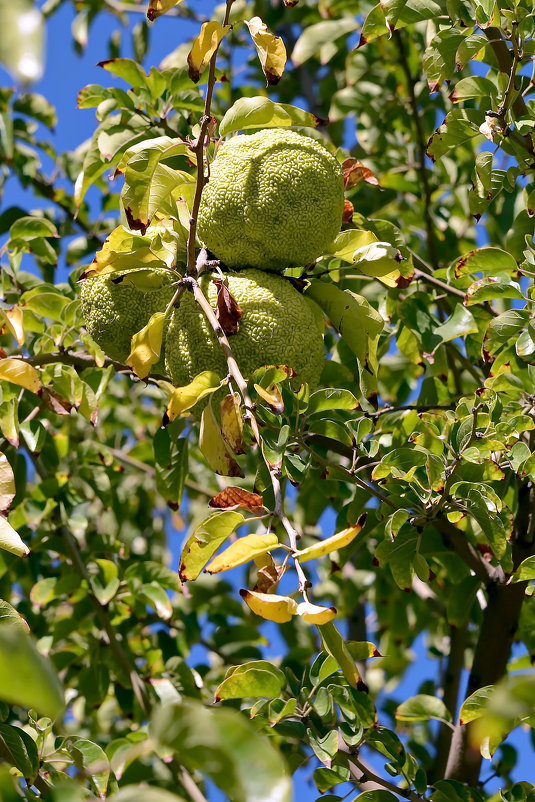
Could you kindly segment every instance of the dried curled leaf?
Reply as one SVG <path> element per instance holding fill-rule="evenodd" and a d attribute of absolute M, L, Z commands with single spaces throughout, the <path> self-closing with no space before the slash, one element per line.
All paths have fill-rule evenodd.
<path fill-rule="evenodd" d="M 199 441 L 199 447 L 210 467 L 216 474 L 227 476 L 244 478 L 244 474 L 236 460 L 234 454 L 224 439 L 218 425 L 213 410 L 209 404 L 204 410 L 202 414 Z"/>
<path fill-rule="evenodd" d="M 239 330 L 239 322 L 243 314 L 243 310 L 239 306 L 223 280 L 215 279 L 214 282 L 218 289 L 217 302 L 216 317 L 221 327 L 226 335 L 236 334 Z"/>
<path fill-rule="evenodd" d="M 188 55 L 189 75 L 192 81 L 197 83 L 211 58 L 218 48 L 221 42 L 231 28 L 229 25 L 223 26 L 219 23 L 214 21 L 203 23 L 200 34 L 195 40 L 192 49 Z"/>
<path fill-rule="evenodd" d="M 23 344 L 25 339 L 23 321 L 23 314 L 22 309 L 18 306 L 14 306 L 9 309 L 0 310 L 0 325 L 3 318 L 8 329 L 19 345 Z"/>
<path fill-rule="evenodd" d="M 149 21 L 153 21 L 171 9 L 180 4 L 183 0 L 149 0 L 149 5 L 147 11 L 147 17 Z"/>
<path fill-rule="evenodd" d="M 342 168 L 344 176 L 345 189 L 349 189 L 355 186 L 362 181 L 364 181 L 369 184 L 378 185 L 379 182 L 372 170 L 366 167 L 363 163 L 356 159 L 352 158 L 348 158 L 342 162 Z"/>
<path fill-rule="evenodd" d="M 14 475 L 10 464 L 5 454 L 0 453 L 0 513 L 4 513 L 8 510 L 16 492 Z"/>
<path fill-rule="evenodd" d="M 268 86 L 277 84 L 283 74 L 287 58 L 285 46 L 281 38 L 268 31 L 267 26 L 260 17 L 256 16 L 246 22 L 257 51 L 259 58 L 266 80 Z"/>
<path fill-rule="evenodd" d="M 229 486 L 212 498 L 209 503 L 209 507 L 227 509 L 246 509 L 256 514 L 262 514 L 266 511 L 263 502 L 262 496 L 238 487 Z"/>
<path fill-rule="evenodd" d="M 223 437 L 235 454 L 241 454 L 245 453 L 244 449 L 243 432 L 243 420 L 240 405 L 240 396 L 236 393 L 230 393 L 224 397 L 220 404 L 221 429 Z"/>
<path fill-rule="evenodd" d="M 265 389 L 258 384 L 254 384 L 254 387 L 259 396 L 269 405 L 275 414 L 280 415 L 284 410 L 284 404 L 281 391 L 279 387 L 276 383 L 272 383 L 269 387 Z"/>

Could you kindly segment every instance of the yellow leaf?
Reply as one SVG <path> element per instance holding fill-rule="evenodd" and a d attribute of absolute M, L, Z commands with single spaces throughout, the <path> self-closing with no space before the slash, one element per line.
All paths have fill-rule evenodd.
<path fill-rule="evenodd" d="M 24 543 L 18 534 L 4 517 L 0 517 L 0 548 L 8 551 L 18 556 L 26 556 L 29 552 L 29 548 Z"/>
<path fill-rule="evenodd" d="M 22 387 L 36 394 L 38 394 L 42 388 L 42 384 L 37 370 L 31 365 L 19 359 L 13 358 L 0 359 L 0 380 L 4 380 Z"/>
<path fill-rule="evenodd" d="M 260 17 L 256 16 L 246 22 L 257 51 L 258 55 L 268 86 L 278 83 L 284 71 L 287 58 L 285 46 L 282 39 L 269 32 L 266 25 Z"/>
<path fill-rule="evenodd" d="M 0 453 L 0 513 L 7 511 L 15 495 L 16 491 L 15 481 L 13 471 L 9 462 L 5 454 Z"/>
<path fill-rule="evenodd" d="M 279 542 L 275 533 L 268 533 L 264 535 L 251 534 L 238 539 L 212 560 L 205 570 L 210 574 L 222 572 L 233 568 L 251 560 L 259 555 L 263 555 L 270 550 L 279 546 Z"/>
<path fill-rule="evenodd" d="M 297 614 L 301 616 L 308 623 L 319 625 L 325 624 L 333 620 L 337 614 L 337 610 L 334 606 L 329 608 L 307 602 L 301 602 L 297 608 Z"/>
<path fill-rule="evenodd" d="M 220 405 L 221 427 L 223 437 L 235 454 L 244 454 L 243 439 L 243 421 L 240 406 L 240 396 L 236 393 L 232 393 L 225 396 Z"/>
<path fill-rule="evenodd" d="M 12 308 L 4 310 L 0 310 L 0 314 L 5 320 L 7 327 L 19 345 L 23 345 L 24 341 L 23 313 L 21 308 L 17 306 L 12 307 Z"/>
<path fill-rule="evenodd" d="M 209 404 L 204 410 L 202 414 L 199 439 L 199 447 L 202 453 L 212 470 L 219 475 L 245 477 L 231 450 L 224 439 L 215 418 L 212 408 Z"/>
<path fill-rule="evenodd" d="M 300 563 L 326 555 L 349 544 L 359 533 L 362 529 L 366 520 L 366 516 L 362 515 L 354 526 L 347 528 L 324 540 L 320 541 L 309 547 L 297 552 L 296 556 Z"/>
<path fill-rule="evenodd" d="M 161 349 L 164 325 L 165 325 L 165 312 L 156 312 L 151 317 L 147 325 L 133 336 L 131 342 L 131 351 L 125 363 L 131 367 L 138 376 L 143 379 L 150 373 L 151 367 L 159 361 Z"/>
<path fill-rule="evenodd" d="M 281 414 L 284 410 L 284 404 L 279 386 L 275 383 L 272 383 L 266 390 L 259 385 L 254 383 L 254 388 L 258 394 L 273 410 L 277 414 Z"/>
<path fill-rule="evenodd" d="M 178 416 L 192 407 L 202 398 L 218 389 L 220 385 L 220 380 L 217 373 L 210 371 L 204 371 L 197 375 L 190 384 L 177 388 L 172 388 L 172 393 L 167 407 L 166 414 L 167 418 L 171 422 L 177 418 Z"/>
<path fill-rule="evenodd" d="M 297 602 L 290 597 L 261 593 L 249 590 L 241 589 L 240 594 L 245 602 L 254 613 L 267 620 L 273 621 L 277 623 L 284 623 L 290 621 L 292 617 L 297 611 Z"/>
<path fill-rule="evenodd" d="M 202 24 L 200 35 L 195 40 L 192 49 L 188 55 L 189 75 L 192 80 L 197 84 L 205 68 L 213 55 L 217 50 L 222 40 L 230 30 L 231 26 L 222 26 L 219 22 L 212 21 Z"/>
<path fill-rule="evenodd" d="M 149 0 L 149 4 L 147 12 L 147 17 L 149 21 L 153 21 L 174 7 L 180 4 L 183 0 Z"/>

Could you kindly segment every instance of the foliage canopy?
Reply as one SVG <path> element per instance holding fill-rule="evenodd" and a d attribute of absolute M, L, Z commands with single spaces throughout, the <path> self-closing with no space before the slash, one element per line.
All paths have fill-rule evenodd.
<path fill-rule="evenodd" d="M 533 313 L 535 266 L 534 9 L 531 0 L 367 0 L 232 1 L 203 13 L 179 0 L 0 1 L 0 60 L 22 86 L 0 88 L 0 159 L 2 187 L 17 182 L 33 197 L 26 209 L 3 196 L 0 327 L 0 799 L 207 802 L 211 781 L 233 802 L 290 802 L 293 776 L 308 778 L 307 799 L 456 802 L 500 796 L 507 802 L 533 799 L 532 777 L 518 776 L 516 750 L 505 740 L 513 730 L 534 726 L 535 580 L 535 333 Z M 219 137 L 287 126 L 322 142 L 343 167 L 346 198 L 342 230 L 317 261 L 284 274 L 324 312 L 326 357 L 319 388 L 296 387 L 284 366 L 265 366 L 245 380 L 232 358 L 233 304 L 209 306 L 196 277 L 210 260 L 194 236 L 204 180 Z M 190 291 L 226 352 L 226 371 L 204 370 L 186 386 L 176 388 L 159 371 L 165 314 L 140 323 L 123 363 L 105 354 L 86 330 L 79 299 L 79 280 L 131 282 L 133 294 L 160 288 L 163 274 L 176 286 L 165 312 Z M 82 86 L 78 96 L 79 115 L 95 109 L 95 134 L 72 152 L 57 153 L 51 133 L 61 121 L 49 99 L 23 84 L 41 76 L 46 21 L 72 7 L 74 47 L 83 51 L 97 17 L 109 24 L 109 42 L 99 42 L 103 84 Z M 150 51 L 151 25 L 179 26 L 187 18 L 198 32 L 168 55 Z M 427 656 L 421 676 L 402 699 L 398 687 L 423 648 Z M 119 30 L 131 23 L 131 58 Z M 186 530 L 181 551 L 175 534 Z"/>

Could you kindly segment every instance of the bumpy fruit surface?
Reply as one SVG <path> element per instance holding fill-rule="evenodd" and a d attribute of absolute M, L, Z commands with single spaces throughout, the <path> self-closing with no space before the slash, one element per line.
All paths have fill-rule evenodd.
<path fill-rule="evenodd" d="M 344 203 L 344 186 L 341 168 L 335 158 L 317 141 L 287 129 L 268 129 L 249 135 L 239 135 L 221 145 L 211 166 L 210 178 L 203 192 L 198 220 L 198 234 L 203 244 L 230 268 L 257 267 L 261 269 L 279 271 L 285 268 L 310 264 L 323 253 L 340 230 Z"/>
<path fill-rule="evenodd" d="M 295 371 L 294 385 L 306 382 L 314 389 L 318 383 L 324 361 L 323 318 L 319 307 L 311 300 L 299 293 L 287 279 L 260 270 L 251 269 L 227 274 L 228 288 L 243 312 L 238 332 L 227 338 L 244 378 L 249 378 L 255 370 L 265 365 L 286 365 Z M 181 297 L 179 308 L 172 312 L 167 334 L 165 359 L 166 371 L 176 386 L 185 386 L 201 371 L 209 370 L 217 372 L 223 378 L 228 372 L 226 360 L 210 325 L 189 291 Z M 201 275 L 200 284 L 213 309 L 217 307 L 218 288 L 213 280 L 218 274 L 205 274 Z"/>
<path fill-rule="evenodd" d="M 132 336 L 143 328 L 155 312 L 164 311 L 171 300 L 176 288 L 171 285 L 177 277 L 164 270 L 154 270 L 149 273 L 145 271 L 131 271 L 141 275 L 149 277 L 146 282 L 155 285 L 141 290 L 128 280 L 128 273 L 120 283 L 115 284 L 108 275 L 91 277 L 80 283 L 80 297 L 82 312 L 88 332 L 96 342 L 110 358 L 124 362 L 130 353 Z M 153 368 L 153 372 L 163 372 L 163 359 Z"/>

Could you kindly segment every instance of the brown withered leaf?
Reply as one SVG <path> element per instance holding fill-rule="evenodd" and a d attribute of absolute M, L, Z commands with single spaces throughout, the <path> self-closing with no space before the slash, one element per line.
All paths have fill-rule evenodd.
<path fill-rule="evenodd" d="M 224 397 L 220 404 L 221 430 L 223 437 L 235 454 L 241 454 L 245 453 L 243 436 L 243 420 L 240 407 L 240 396 L 236 393 L 230 393 Z"/>
<path fill-rule="evenodd" d="M 343 211 L 342 220 L 343 223 L 348 223 L 352 221 L 354 212 L 354 207 L 352 203 L 346 198 L 344 202 L 344 207 Z"/>
<path fill-rule="evenodd" d="M 257 582 L 253 589 L 254 591 L 262 593 L 275 593 L 282 577 L 287 569 L 287 565 L 276 565 L 270 553 L 267 553 L 255 559 L 255 563 L 257 567 Z"/>
<path fill-rule="evenodd" d="M 367 183 L 375 185 L 379 185 L 379 182 L 372 170 L 368 168 L 358 160 L 351 157 L 342 162 L 342 168 L 344 176 L 344 184 L 346 189 L 349 189 L 355 186 L 363 180 Z"/>
<path fill-rule="evenodd" d="M 44 387 L 42 393 L 42 397 L 48 409 L 57 414 L 64 416 L 69 414 L 75 405 L 50 388 Z"/>
<path fill-rule="evenodd" d="M 223 280 L 215 278 L 214 282 L 218 289 L 216 317 L 223 330 L 226 335 L 231 335 L 239 332 L 239 322 L 243 314 L 243 310 L 239 306 L 232 295 Z"/>
<path fill-rule="evenodd" d="M 210 507 L 230 510 L 241 509 L 246 509 L 256 514 L 263 514 L 267 511 L 263 504 L 263 500 L 261 495 L 235 486 L 229 486 L 210 499 L 209 504 Z"/>

